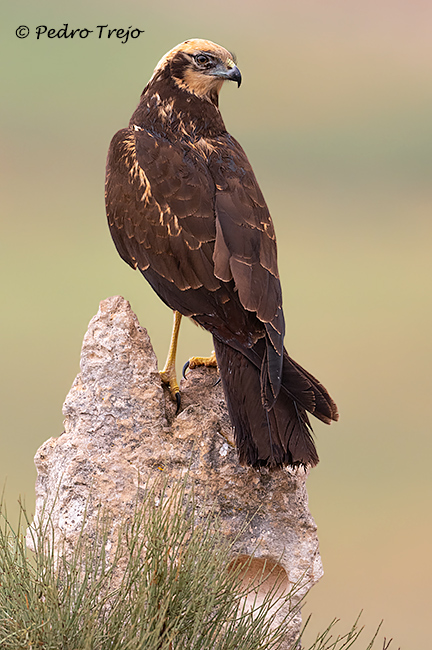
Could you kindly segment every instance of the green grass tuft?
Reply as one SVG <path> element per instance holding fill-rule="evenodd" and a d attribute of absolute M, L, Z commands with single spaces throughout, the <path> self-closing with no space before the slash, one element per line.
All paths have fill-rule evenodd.
<path fill-rule="evenodd" d="M 90 533 L 85 521 L 78 541 L 73 548 L 56 549 L 52 523 L 48 515 L 31 531 L 35 552 L 27 550 L 23 525 L 29 525 L 24 507 L 21 511 L 21 524 L 15 533 L 2 510 L 0 532 L 0 648 L 14 650 L 179 650 L 276 650 L 282 642 L 286 626 L 299 609 L 293 608 L 277 626 L 274 621 L 275 613 L 292 598 L 292 593 L 280 597 L 277 583 L 252 616 L 245 606 L 245 591 L 237 572 L 228 570 L 233 546 L 222 534 L 216 517 L 212 513 L 198 520 L 192 496 L 186 496 L 185 483 L 173 488 L 157 486 L 148 490 L 146 500 L 116 529 L 111 520 L 102 514 Z M 331 639 L 333 622 L 309 650 L 346 650 L 356 642 L 361 631 L 357 622 L 346 636 Z M 376 636 L 366 649 L 372 648 Z"/>

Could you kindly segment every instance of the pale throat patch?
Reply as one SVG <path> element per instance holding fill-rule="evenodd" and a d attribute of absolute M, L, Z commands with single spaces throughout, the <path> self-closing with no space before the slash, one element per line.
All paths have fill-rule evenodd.
<path fill-rule="evenodd" d="M 181 88 L 193 93 L 198 96 L 203 97 L 208 96 L 211 91 L 219 92 L 223 84 L 224 80 L 219 78 L 205 75 L 200 71 L 189 68 L 185 68 L 183 76 L 183 79 L 174 78 L 175 83 Z"/>

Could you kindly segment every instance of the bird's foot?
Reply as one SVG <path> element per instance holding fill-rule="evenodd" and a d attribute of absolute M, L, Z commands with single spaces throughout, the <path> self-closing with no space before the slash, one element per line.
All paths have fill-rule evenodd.
<path fill-rule="evenodd" d="M 188 360 L 185 364 L 183 368 L 182 374 L 185 379 L 186 375 L 186 371 L 189 369 L 193 369 L 200 366 L 209 367 L 216 367 L 217 369 L 217 364 L 215 352 L 213 351 L 209 357 L 193 357 Z"/>
<path fill-rule="evenodd" d="M 177 404 L 176 415 L 179 411 L 181 406 L 181 398 L 176 374 L 175 367 L 166 365 L 162 371 L 159 371 L 159 374 L 163 383 L 168 386 L 171 395 L 173 399 Z"/>

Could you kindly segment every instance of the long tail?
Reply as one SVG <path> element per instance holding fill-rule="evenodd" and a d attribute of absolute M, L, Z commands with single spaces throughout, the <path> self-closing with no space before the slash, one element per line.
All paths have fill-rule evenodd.
<path fill-rule="evenodd" d="M 224 343 L 214 338 L 215 351 L 236 441 L 240 463 L 245 465 L 276 467 L 290 465 L 306 465 L 315 466 L 319 459 L 312 436 L 312 430 L 306 410 L 327 424 L 339 418 L 336 405 L 323 385 L 293 360 L 284 352 L 282 383 L 280 392 L 272 407 L 268 410 L 263 406 L 260 376 L 262 370 L 243 354 Z"/>

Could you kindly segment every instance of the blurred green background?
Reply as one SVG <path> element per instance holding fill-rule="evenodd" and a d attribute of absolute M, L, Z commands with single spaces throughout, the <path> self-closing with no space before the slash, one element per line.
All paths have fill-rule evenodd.
<path fill-rule="evenodd" d="M 16 517 L 18 495 L 22 495 L 31 511 L 34 505 L 34 452 L 43 441 L 62 432 L 62 403 L 78 370 L 82 336 L 101 299 L 120 293 L 127 298 L 150 334 L 160 361 L 166 352 L 172 316 L 141 277 L 123 263 L 113 247 L 105 220 L 103 196 L 105 156 L 111 136 L 126 124 L 157 61 L 169 48 L 190 37 L 209 38 L 236 52 L 244 81 L 239 91 L 233 83 L 222 90 L 221 109 L 228 128 L 246 149 L 272 212 L 277 232 L 287 328 L 287 347 L 293 356 L 327 385 L 340 407 L 341 421 L 329 428 L 317 422 L 315 428 L 321 462 L 309 478 L 310 507 L 319 527 L 325 576 L 309 596 L 306 611 L 313 613 L 308 640 L 335 617 L 341 618 L 340 631 L 347 629 L 362 608 L 366 639 L 384 617 L 383 635 L 394 638 L 394 648 L 426 648 L 430 637 L 431 585 L 431 384 L 432 86 L 432 4 L 418 0 L 319 0 L 187 2 L 65 2 L 21 0 L 2 12 L 1 184 L 2 214 L 0 261 L 2 265 L 0 485 L 6 481 L 6 501 L 12 518 Z M 90 35 L 86 40 L 35 39 L 37 25 L 59 28 L 64 25 L 92 29 L 102 23 L 114 28 L 138 27 L 146 32 L 127 44 Z M 208 335 L 186 322 L 181 336 L 180 361 L 212 349 Z M 14 33 L 20 24 L 31 27 L 29 38 L 19 40 Z"/>

